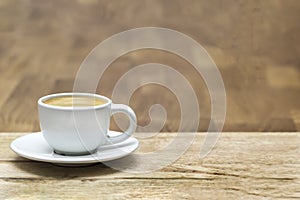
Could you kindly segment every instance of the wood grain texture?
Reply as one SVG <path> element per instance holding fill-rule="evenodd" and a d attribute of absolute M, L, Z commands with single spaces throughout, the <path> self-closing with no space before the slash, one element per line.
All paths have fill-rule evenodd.
<path fill-rule="evenodd" d="M 227 94 L 227 113 L 224 131 L 300 131 L 299 119 L 300 107 L 300 67 L 299 63 L 300 51 L 299 0 L 248 0 L 237 2 L 233 0 L 215 0 L 211 1 L 201 0 L 172 1 L 148 0 L 125 0 L 121 2 L 106 0 L 76 0 L 72 1 L 62 0 L 43 1 L 35 0 L 0 0 L 0 131 L 39 131 L 36 103 L 38 97 L 48 93 L 72 91 L 75 77 L 81 63 L 88 54 L 96 45 L 114 34 L 133 28 L 149 26 L 170 28 L 188 35 L 203 46 L 215 61 L 223 78 Z M 196 93 L 201 111 L 201 121 L 198 131 L 206 131 L 211 117 L 210 97 L 203 79 L 186 60 L 167 52 L 155 50 L 142 50 L 124 55 L 111 64 L 98 85 L 97 93 L 111 97 L 114 85 L 120 77 L 135 66 L 146 63 L 159 63 L 167 65 L 177 70 L 187 78 Z M 168 113 L 167 119 L 162 131 L 167 132 L 177 131 L 180 123 L 180 108 L 175 96 L 168 89 L 154 85 L 148 85 L 138 89 L 131 98 L 130 105 L 137 114 L 140 126 L 150 122 L 148 111 L 152 104 L 162 104 Z M 128 81 L 128 85 L 136 83 L 148 76 L 147 74 Z M 191 126 L 185 126 L 183 131 L 191 131 Z M 114 122 L 112 128 L 119 129 Z M 179 88 L 183 84 L 175 82 Z M 183 88 L 182 93 L 187 91 Z"/>
<path fill-rule="evenodd" d="M 38 198 L 81 199 L 89 198 L 122 199 L 128 198 L 137 199 L 264 199 L 300 199 L 300 133 L 223 133 L 211 154 L 202 160 L 198 159 L 199 150 L 205 136 L 205 133 L 197 133 L 196 139 L 185 154 L 175 162 L 161 170 L 148 173 L 135 174 L 117 171 L 108 167 L 103 164 L 99 164 L 87 167 L 68 168 L 40 162 L 36 162 L 21 158 L 8 150 L 10 142 L 15 138 L 24 135 L 24 133 L 1 133 L 0 138 L 0 198 L 5 199 L 34 199 Z M 150 152 L 166 144 L 175 133 L 160 133 L 155 137 L 141 141 L 140 147 L 136 153 Z"/>

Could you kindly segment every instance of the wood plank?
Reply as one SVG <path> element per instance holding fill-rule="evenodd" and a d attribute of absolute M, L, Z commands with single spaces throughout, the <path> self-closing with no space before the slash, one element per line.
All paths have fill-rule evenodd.
<path fill-rule="evenodd" d="M 299 189 L 300 179 L 300 140 L 299 133 L 223 133 L 217 145 L 210 155 L 203 160 L 199 160 L 198 155 L 199 147 L 205 134 L 201 133 L 195 142 L 181 158 L 171 165 L 161 170 L 150 173 L 132 174 L 117 171 L 100 164 L 88 167 L 72 168 L 66 168 L 39 162 L 33 162 L 17 157 L 11 152 L 7 152 L 8 144 L 14 138 L 24 134 L 20 133 L 15 134 L 3 133 L 1 137 L 1 156 L 0 168 L 1 174 L 0 178 L 6 195 L 16 186 L 20 189 L 19 196 L 30 194 L 32 198 L 43 193 L 63 198 L 72 193 L 63 193 L 64 189 L 71 192 L 73 187 L 79 190 L 79 185 L 83 185 L 82 194 L 87 193 L 87 189 L 95 188 L 99 185 L 109 185 L 105 188 L 99 189 L 99 195 L 111 190 L 120 195 L 127 191 L 138 196 L 146 191 L 139 193 L 137 189 L 146 190 L 150 194 L 158 190 L 163 192 L 157 198 L 170 198 L 170 194 L 186 195 L 190 192 L 193 197 L 211 197 L 215 195 L 221 197 L 237 197 L 242 194 L 244 198 L 265 197 L 300 197 Z M 159 137 L 141 144 L 142 150 L 148 150 L 167 140 L 171 133 L 160 133 Z M 169 187 L 174 188 L 174 192 L 169 192 Z M 48 184 L 55 187 L 47 188 Z M 121 184 L 123 189 L 117 189 Z M 30 189 L 35 187 L 35 192 Z M 128 185 L 123 188 L 123 184 Z"/>
<path fill-rule="evenodd" d="M 41 180 L 22 180 L 18 179 L 12 180 L 0 180 L 1 191 L 0 196 L 6 199 L 64 199 L 194 199 L 196 200 L 203 199 L 260 199 L 264 198 L 271 199 L 279 198 L 286 199 L 299 198 L 300 194 L 296 189 L 298 185 L 285 184 L 285 181 L 261 180 L 250 181 L 247 179 L 232 179 L 199 180 L 187 179 L 183 180 L 173 179 L 165 179 L 161 180 L 157 179 L 126 179 L 104 180 L 53 180 L 49 181 Z"/>
<path fill-rule="evenodd" d="M 130 198 L 180 198 L 203 199 L 216 197 L 223 198 L 235 198 L 242 197 L 247 199 L 264 198 L 300 198 L 299 186 L 300 182 L 300 133 L 223 133 L 211 154 L 203 160 L 198 159 L 199 149 L 205 135 L 204 133 L 197 133 L 197 138 L 189 149 L 182 157 L 172 164 L 161 170 L 149 173 L 134 174 L 117 171 L 101 164 L 86 167 L 68 168 L 40 162 L 34 162 L 18 157 L 8 149 L 10 142 L 15 138 L 25 134 L 23 133 L 0 133 L 0 189 L 0 197 L 10 197 L 37 198 L 41 196 L 51 198 L 64 198 L 71 197 L 75 192 L 78 198 L 92 196 L 96 197 L 111 198 L 123 197 Z M 161 133 L 154 137 L 145 141 L 141 140 L 141 145 L 137 153 L 148 152 L 165 144 L 176 133 Z M 18 192 L 14 191 L 17 186 Z"/>
<path fill-rule="evenodd" d="M 285 133 L 287 132 L 266 133 L 246 132 L 242 133 L 238 132 L 225 132 L 227 133 L 222 133 L 214 150 L 215 151 L 219 151 L 226 155 L 231 155 L 226 151 L 231 151 L 231 153 L 237 153 L 242 152 L 247 153 L 247 151 L 250 151 L 256 155 L 265 156 L 269 154 L 273 154 L 275 152 L 286 152 L 291 153 L 287 155 L 294 155 L 300 148 L 299 144 L 300 142 L 300 137 L 299 133 L 295 132 Z M 158 148 L 161 148 L 169 142 L 176 137 L 177 133 L 158 133 L 155 137 L 147 138 L 149 139 L 140 140 L 140 145 L 139 149 L 141 152 L 150 152 Z M 18 137 L 22 136 L 30 133 L 1 133 L 0 152 L 0 161 L 14 161 L 19 159 L 20 157 L 16 156 L 13 151 L 7 151 L 11 142 Z M 206 133 L 196 133 L 197 136 L 194 142 L 191 146 L 189 150 L 192 151 L 199 151 L 200 146 L 202 143 Z M 247 159 L 246 154 L 243 158 Z M 189 134 L 188 132 L 183 134 Z M 240 152 L 234 152 L 238 150 Z M 278 157 L 282 155 L 276 155 Z M 224 162 L 228 162 L 225 159 Z M 213 155 L 212 153 L 210 157 Z M 284 157 L 280 158 L 283 159 Z"/>

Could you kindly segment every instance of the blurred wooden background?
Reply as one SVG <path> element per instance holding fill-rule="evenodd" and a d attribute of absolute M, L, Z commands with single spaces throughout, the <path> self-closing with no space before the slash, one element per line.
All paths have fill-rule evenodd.
<path fill-rule="evenodd" d="M 0 0 L 0 131 L 39 131 L 36 101 L 39 97 L 49 93 L 71 91 L 76 73 L 85 56 L 100 42 L 112 35 L 135 27 L 154 26 L 174 29 L 188 35 L 204 46 L 215 61 L 223 77 L 227 95 L 227 114 L 224 131 L 300 131 L 300 0 L 214 0 L 208 1 L 202 0 L 170 1 L 148 0 L 144 1 L 136 0 L 115 1 L 79 0 L 75 1 L 59 0 L 50 1 L 28 0 Z M 197 93 L 201 110 L 201 120 L 199 131 L 206 131 L 210 117 L 210 108 L 209 95 L 201 77 L 195 77 L 192 67 L 186 62 L 173 54 L 154 50 L 143 50 L 130 53 L 116 60 L 105 74 L 105 78 L 101 80 L 97 92 L 110 97 L 115 83 L 122 74 L 137 65 L 152 62 L 161 63 L 175 68 L 189 80 Z M 130 104 L 136 112 L 140 126 L 149 123 L 148 109 L 154 103 L 163 104 L 168 113 L 167 120 L 162 131 L 177 131 L 180 120 L 179 105 L 175 95 L 165 88 L 154 85 L 147 85 L 137 90 L 131 98 Z M 114 123 L 111 128 L 117 128 Z"/>

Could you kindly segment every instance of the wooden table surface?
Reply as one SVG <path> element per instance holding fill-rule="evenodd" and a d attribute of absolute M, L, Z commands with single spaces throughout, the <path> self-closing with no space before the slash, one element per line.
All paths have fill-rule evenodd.
<path fill-rule="evenodd" d="M 10 143 L 16 138 L 26 133 L 0 133 L 0 199 L 7 199 L 125 199 L 265 199 L 300 199 L 300 133 L 222 133 L 222 134 L 211 154 L 202 160 L 198 158 L 200 145 L 204 138 L 205 133 L 198 133 L 194 142 L 186 153 L 175 162 L 161 170 L 149 173 L 133 174 L 117 171 L 102 164 L 97 164 L 92 166 L 72 168 L 68 167 L 62 167 L 51 164 L 23 159 L 9 149 Z M 155 137 L 142 142 L 136 153 L 140 153 L 146 150 L 157 147 L 168 140 L 173 133 L 160 133 Z"/>

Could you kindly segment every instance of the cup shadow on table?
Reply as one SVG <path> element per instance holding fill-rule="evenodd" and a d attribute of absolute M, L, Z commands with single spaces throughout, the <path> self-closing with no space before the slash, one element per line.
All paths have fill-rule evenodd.
<path fill-rule="evenodd" d="M 82 166 L 68 166 L 58 165 L 50 163 L 41 162 L 24 159 L 24 160 L 12 163 L 21 170 L 34 176 L 38 175 L 43 177 L 59 179 L 64 179 L 85 178 L 89 178 L 100 176 L 110 176 L 117 173 L 122 173 L 115 169 L 111 168 L 106 165 L 102 163 L 96 163 L 88 165 Z M 135 165 L 137 161 L 131 154 L 123 158 L 115 160 L 116 162 L 120 162 L 124 164 L 123 168 L 130 168 L 130 166 Z M 114 162 L 113 160 L 109 162 Z"/>

